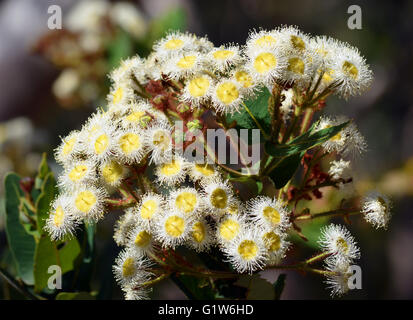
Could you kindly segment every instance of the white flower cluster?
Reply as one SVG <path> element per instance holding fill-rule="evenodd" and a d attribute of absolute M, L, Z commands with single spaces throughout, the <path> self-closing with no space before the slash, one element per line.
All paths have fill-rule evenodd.
<path fill-rule="evenodd" d="M 218 246 L 236 271 L 250 273 L 267 265 L 278 264 L 290 246 L 286 239 L 290 224 L 290 211 L 279 201 L 262 195 L 243 203 L 215 165 L 194 163 L 174 153 L 175 133 L 169 117 L 157 104 L 157 96 L 149 100 L 145 89 L 158 84 L 176 103 L 185 102 L 193 110 L 200 108 L 211 108 L 217 112 L 232 113 L 238 110 L 243 100 L 264 86 L 272 88 L 276 82 L 319 91 L 330 90 L 344 97 L 360 93 L 369 86 L 371 73 L 358 51 L 346 44 L 324 37 L 312 38 L 292 26 L 269 31 L 253 31 L 243 47 L 232 44 L 216 47 L 206 39 L 191 34 L 172 32 L 155 44 L 153 53 L 146 59 L 135 57 L 125 60 L 110 76 L 113 85 L 109 95 L 107 111 L 100 110 L 91 116 L 80 130 L 71 132 L 56 150 L 55 159 L 65 168 L 58 180 L 61 193 L 54 202 L 46 226 L 53 240 L 74 232 L 77 225 L 83 221 L 98 222 L 112 206 L 125 208 L 125 214 L 116 222 L 114 240 L 125 248 L 116 261 L 114 272 L 128 299 L 147 297 L 147 290 L 143 284 L 154 276 L 149 269 L 160 248 L 174 250 L 177 246 L 185 245 L 199 252 Z M 329 266 L 344 266 L 359 255 L 352 238 L 342 228 L 334 227 L 324 231 L 323 247 L 333 254 L 329 259 Z M 324 146 L 329 151 L 346 152 L 351 146 L 363 151 L 364 141 L 350 124 L 333 143 Z M 284 109 L 287 115 L 294 103 L 291 91 L 285 91 Z M 156 177 L 151 182 L 144 174 L 148 165 Z M 320 128 L 335 125 L 342 120 L 325 120 Z M 115 194 L 124 197 L 112 199 Z M 319 87 L 311 88 L 317 82 Z"/>
<path fill-rule="evenodd" d="M 327 283 L 331 289 L 331 296 L 346 294 L 349 290 L 349 285 L 348 280 L 352 273 L 350 268 L 354 261 L 360 258 L 360 252 L 357 246 L 354 238 L 346 228 L 339 225 L 331 224 L 322 229 L 319 242 L 324 252 L 331 255 L 325 259 L 326 269 L 327 270 L 333 273 L 327 277 Z"/>

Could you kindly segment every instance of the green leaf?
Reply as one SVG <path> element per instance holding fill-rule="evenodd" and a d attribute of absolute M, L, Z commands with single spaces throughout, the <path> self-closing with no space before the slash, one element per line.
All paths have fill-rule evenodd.
<path fill-rule="evenodd" d="M 52 242 L 48 236 L 44 235 L 39 240 L 36 247 L 35 254 L 34 274 L 35 282 L 35 292 L 41 292 L 47 285 L 49 277 L 52 275 L 48 273 L 49 267 L 53 265 L 61 265 L 58 261 L 58 252 L 56 243 Z"/>
<path fill-rule="evenodd" d="M 342 124 L 313 132 L 312 128 L 305 133 L 286 144 L 274 144 L 268 141 L 265 144 L 265 151 L 270 155 L 277 158 L 282 158 L 298 154 L 304 152 L 325 142 L 336 135 L 345 127 L 349 124 L 349 121 Z"/>
<path fill-rule="evenodd" d="M 300 165 L 301 160 L 305 153 L 306 152 L 300 152 L 302 153 L 292 155 L 281 160 L 277 166 L 270 172 L 269 176 L 274 182 L 276 188 L 279 189 L 285 186 L 288 182 L 294 175 Z"/>
<path fill-rule="evenodd" d="M 44 180 L 49 173 L 50 171 L 50 169 L 47 162 L 47 154 L 45 153 L 42 154 L 42 159 L 39 166 L 38 173 L 37 177 L 40 179 Z"/>
<path fill-rule="evenodd" d="M 280 300 L 282 292 L 283 292 L 285 286 L 286 274 L 280 274 L 277 279 L 275 283 L 273 284 L 275 296 L 274 299 L 276 300 Z"/>
<path fill-rule="evenodd" d="M 246 100 L 245 103 L 257 121 L 258 121 L 265 131 L 269 131 L 271 124 L 271 117 L 268 111 L 268 101 L 271 95 L 267 88 L 263 88 L 262 90 L 256 97 Z M 237 121 L 237 126 L 241 128 L 252 129 L 257 129 L 258 127 L 254 121 L 248 113 L 242 105 L 240 111 L 231 115 L 227 115 L 227 122 L 230 123 L 233 121 Z"/>
<path fill-rule="evenodd" d="M 213 300 L 215 297 L 215 295 L 211 288 L 209 284 L 204 282 L 203 279 L 191 276 L 185 275 L 180 275 L 178 276 L 174 274 L 170 277 L 175 283 L 185 294 L 189 299 L 194 300 Z"/>
<path fill-rule="evenodd" d="M 120 61 L 134 54 L 133 40 L 129 34 L 123 30 L 124 29 L 119 28 L 116 33 L 115 39 L 108 45 L 108 57 L 109 65 L 110 69 L 117 67 L 119 65 Z"/>
<path fill-rule="evenodd" d="M 6 227 L 6 231 L 8 243 L 16 266 L 17 274 L 26 284 L 30 285 L 34 284 L 33 266 L 34 262 L 35 240 L 33 236 L 29 235 L 24 228 L 20 221 L 20 213 L 19 209 L 20 203 L 20 199 L 23 195 L 23 191 L 19 188 L 20 177 L 14 173 L 10 173 L 5 178 L 5 187 Z"/>
<path fill-rule="evenodd" d="M 67 272 L 73 270 L 75 261 L 80 252 L 80 247 L 77 240 L 75 238 L 67 241 L 62 248 L 58 249 L 62 243 L 60 242 L 52 242 L 48 235 L 43 235 L 39 240 L 36 247 L 35 256 L 34 272 L 35 284 L 35 291 L 40 292 L 47 286 L 48 280 L 51 275 L 48 272 L 49 266 L 56 265 L 61 267 L 62 275 Z"/>
<path fill-rule="evenodd" d="M 56 296 L 55 300 L 96 300 L 95 296 L 92 294 L 88 292 L 61 292 Z"/>
<path fill-rule="evenodd" d="M 36 203 L 37 221 L 37 229 L 40 235 L 45 233 L 44 227 L 45 222 L 49 215 L 51 203 L 57 194 L 58 191 L 56 185 L 56 181 L 52 172 L 49 172 L 45 178 L 42 187 L 41 192 L 37 199 Z"/>
<path fill-rule="evenodd" d="M 79 243 L 76 238 L 71 238 L 73 239 L 68 240 L 65 245 L 61 248 L 59 250 L 59 254 L 62 271 L 62 275 L 74 269 L 77 258 L 81 252 L 81 249 Z"/>

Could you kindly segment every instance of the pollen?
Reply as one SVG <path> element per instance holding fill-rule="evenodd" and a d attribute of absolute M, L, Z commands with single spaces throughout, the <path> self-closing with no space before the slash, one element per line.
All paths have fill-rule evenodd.
<path fill-rule="evenodd" d="M 232 215 L 236 215 L 239 214 L 239 206 L 236 204 L 232 204 L 234 205 L 229 206 L 227 210 L 228 213 Z"/>
<path fill-rule="evenodd" d="M 270 222 L 275 225 L 279 224 L 281 219 L 281 217 L 279 211 L 274 208 L 268 206 L 263 209 L 263 216 Z"/>
<path fill-rule="evenodd" d="M 334 71 L 333 69 L 329 69 L 325 71 L 323 75 L 322 80 L 325 83 L 331 83 L 329 82 L 333 81 Z"/>
<path fill-rule="evenodd" d="M 301 75 L 304 74 L 305 65 L 302 59 L 295 57 L 291 58 L 290 58 L 288 62 L 288 66 L 287 69 L 292 72 L 294 73 L 301 74 Z"/>
<path fill-rule="evenodd" d="M 263 46 L 267 46 L 274 45 L 276 43 L 276 39 L 272 36 L 268 35 L 265 35 L 259 38 L 255 41 L 255 45 L 263 47 Z"/>
<path fill-rule="evenodd" d="M 170 144 L 170 139 L 166 134 L 166 133 L 162 131 L 158 131 L 154 133 L 152 141 L 154 145 L 159 146 L 163 151 L 167 150 Z"/>
<path fill-rule="evenodd" d="M 134 241 L 135 245 L 139 247 L 146 247 L 150 242 L 152 238 L 151 234 L 144 230 L 140 232 L 139 232 L 136 237 Z"/>
<path fill-rule="evenodd" d="M 86 190 L 79 193 L 75 200 L 75 205 L 78 210 L 86 214 L 89 213 L 92 208 L 95 204 L 97 200 L 96 196 L 90 191 Z"/>
<path fill-rule="evenodd" d="M 203 222 L 195 222 L 192 228 L 192 236 L 194 240 L 198 243 L 200 243 L 204 240 L 206 235 L 206 231 L 204 225 L 201 223 Z"/>
<path fill-rule="evenodd" d="M 123 96 L 123 89 L 124 88 L 120 87 L 114 92 L 113 97 L 113 103 L 115 104 L 119 103 L 122 100 Z"/>
<path fill-rule="evenodd" d="M 233 83 L 229 82 L 226 82 L 219 85 L 216 90 L 217 95 L 220 101 L 226 105 L 228 105 L 235 101 L 239 96 L 239 92 L 237 88 Z"/>
<path fill-rule="evenodd" d="M 109 143 L 109 139 L 107 135 L 105 134 L 101 134 L 96 140 L 94 146 L 96 154 L 102 154 L 108 147 Z"/>
<path fill-rule="evenodd" d="M 134 275 L 136 270 L 135 271 L 135 266 L 134 259 L 130 257 L 128 258 L 126 258 L 122 266 L 122 275 L 125 277 L 129 277 Z"/>
<path fill-rule="evenodd" d="M 244 88 L 248 88 L 252 86 L 253 85 L 253 81 L 252 78 L 247 72 L 243 71 L 237 71 L 235 74 L 235 78 Z"/>
<path fill-rule="evenodd" d="M 300 37 L 293 35 L 291 35 L 291 38 L 290 38 L 292 46 L 296 49 L 301 50 L 305 50 L 306 46 L 304 42 Z"/>
<path fill-rule="evenodd" d="M 128 133 L 124 135 L 119 139 L 119 141 L 120 147 L 125 154 L 129 154 L 132 152 L 137 150 L 141 146 L 140 139 L 139 135 L 138 135 L 134 133 Z"/>
<path fill-rule="evenodd" d="M 338 249 L 346 253 L 348 252 L 349 248 L 348 244 L 344 238 L 340 237 L 336 240 L 337 247 L 340 248 Z"/>
<path fill-rule="evenodd" d="M 73 149 L 76 141 L 76 138 L 74 137 L 70 139 L 66 141 L 65 141 L 62 152 L 63 152 L 64 156 L 65 155 L 69 154 Z"/>
<path fill-rule="evenodd" d="M 150 219 L 155 213 L 158 209 L 158 205 L 156 201 L 151 199 L 142 203 L 141 209 L 140 210 L 140 214 L 143 219 Z"/>
<path fill-rule="evenodd" d="M 64 221 L 64 217 L 65 215 L 62 207 L 60 206 L 59 205 L 56 209 L 53 219 L 54 224 L 56 227 L 60 227 L 63 223 Z"/>
<path fill-rule="evenodd" d="M 345 61 L 342 66 L 342 70 L 348 75 L 355 80 L 357 79 L 358 75 L 358 70 L 355 65 L 348 61 Z"/>
<path fill-rule="evenodd" d="M 177 66 L 182 69 L 187 69 L 192 68 L 196 61 L 196 56 L 190 55 L 192 56 L 185 56 L 182 58 L 177 62 Z"/>
<path fill-rule="evenodd" d="M 214 168 L 211 165 L 207 164 L 195 164 L 195 170 L 199 172 L 205 176 L 210 176 L 214 174 L 215 172 Z"/>
<path fill-rule="evenodd" d="M 161 173 L 166 176 L 171 176 L 175 175 L 180 172 L 181 168 L 181 167 L 180 163 L 174 160 L 170 163 L 167 163 L 162 165 L 161 168 Z"/>
<path fill-rule="evenodd" d="M 184 41 L 180 39 L 172 39 L 168 41 L 164 44 L 165 49 L 174 50 L 178 49 L 182 47 L 184 43 Z"/>
<path fill-rule="evenodd" d="M 261 74 L 266 73 L 273 69 L 276 65 L 277 64 L 277 60 L 274 55 L 274 54 L 267 52 L 258 55 L 255 59 L 254 63 L 254 67 L 257 72 Z"/>
<path fill-rule="evenodd" d="M 193 212 L 197 204 L 197 198 L 195 194 L 188 192 L 183 192 L 177 196 L 175 202 L 177 208 L 185 213 L 188 213 Z"/>
<path fill-rule="evenodd" d="M 173 237 L 177 237 L 181 236 L 184 232 L 185 228 L 185 220 L 182 218 L 178 216 L 170 216 L 165 222 L 165 229 L 168 234 Z"/>
<path fill-rule="evenodd" d="M 281 245 L 281 240 L 279 236 L 273 232 L 267 232 L 263 237 L 265 243 L 267 248 L 270 252 L 276 252 L 280 249 Z"/>
<path fill-rule="evenodd" d="M 145 116 L 145 112 L 143 111 L 135 111 L 126 117 L 126 120 L 133 123 L 140 123 L 141 119 Z"/>
<path fill-rule="evenodd" d="M 230 50 L 218 50 L 213 53 L 213 57 L 218 60 L 223 60 L 232 57 L 234 54 L 234 52 Z"/>
<path fill-rule="evenodd" d="M 200 97 L 205 95 L 210 85 L 210 81 L 205 77 L 199 77 L 190 81 L 188 87 L 189 92 L 191 96 L 196 97 Z"/>
<path fill-rule="evenodd" d="M 86 174 L 88 170 L 87 166 L 85 165 L 78 165 L 74 167 L 68 175 L 70 179 L 71 180 L 75 182 L 76 181 L 78 181 L 83 178 Z"/>
<path fill-rule="evenodd" d="M 230 219 L 228 219 L 221 224 L 219 228 L 219 233 L 221 237 L 228 241 L 229 241 L 235 238 L 238 234 L 240 230 L 240 225 L 237 221 Z"/>
<path fill-rule="evenodd" d="M 250 240 L 245 240 L 241 242 L 238 247 L 238 252 L 244 260 L 249 260 L 254 259 L 257 255 L 258 251 L 258 247 L 254 241 Z"/>
<path fill-rule="evenodd" d="M 220 188 L 216 188 L 212 193 L 210 197 L 211 203 L 214 207 L 219 209 L 223 209 L 227 207 L 228 197 L 225 191 L 226 190 L 224 190 Z"/>
<path fill-rule="evenodd" d="M 103 174 L 104 180 L 108 183 L 114 183 L 116 182 L 122 177 L 123 173 L 123 168 L 120 164 L 115 161 L 111 161 L 111 162 L 105 165 L 102 171 L 102 176 Z"/>

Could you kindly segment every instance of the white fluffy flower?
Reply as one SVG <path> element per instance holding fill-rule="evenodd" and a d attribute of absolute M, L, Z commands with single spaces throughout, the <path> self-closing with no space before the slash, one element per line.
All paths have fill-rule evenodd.
<path fill-rule="evenodd" d="M 365 198 L 363 202 L 361 213 L 363 214 L 365 220 L 372 225 L 377 228 L 382 228 L 386 229 L 390 220 L 391 216 L 391 211 L 392 205 L 390 199 L 386 196 L 377 192 L 373 192 Z"/>
<path fill-rule="evenodd" d="M 263 267 L 267 258 L 267 251 L 261 235 L 257 229 L 251 228 L 242 233 L 232 241 L 228 242 L 223 246 L 223 250 L 226 255 L 228 260 L 238 272 L 242 273 L 246 272 L 251 273 Z"/>
<path fill-rule="evenodd" d="M 322 229 L 320 238 L 319 243 L 322 248 L 322 250 L 331 254 L 327 259 L 327 263 L 340 264 L 346 264 L 350 263 L 355 259 L 359 259 L 360 255 L 359 249 L 354 238 L 346 228 L 340 225 L 330 224 Z"/>

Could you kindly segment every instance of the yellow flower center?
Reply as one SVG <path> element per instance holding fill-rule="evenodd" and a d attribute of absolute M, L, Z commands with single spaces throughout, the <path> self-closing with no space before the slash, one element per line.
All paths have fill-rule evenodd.
<path fill-rule="evenodd" d="M 265 243 L 267 248 L 270 252 L 276 252 L 280 249 L 281 245 L 281 240 L 279 236 L 273 232 L 267 232 L 263 237 Z"/>
<path fill-rule="evenodd" d="M 90 191 L 86 190 L 87 191 L 83 191 L 78 194 L 75 200 L 75 205 L 78 210 L 86 214 L 88 214 L 97 201 L 97 199 L 95 195 Z"/>
<path fill-rule="evenodd" d="M 123 89 L 124 88 L 120 87 L 114 92 L 113 97 L 113 103 L 115 104 L 119 103 L 122 100 L 123 96 Z"/>
<path fill-rule="evenodd" d="M 128 258 L 126 258 L 122 266 L 122 273 L 124 277 L 129 277 L 134 275 L 135 273 L 135 266 L 134 259 L 130 257 Z"/>
<path fill-rule="evenodd" d="M 299 37 L 294 35 L 291 35 L 291 38 L 290 38 L 292 46 L 296 49 L 301 50 L 305 50 L 306 46 L 304 41 Z"/>
<path fill-rule="evenodd" d="M 197 198 L 196 194 L 189 192 L 182 192 L 182 193 L 178 195 L 175 201 L 176 206 L 177 208 L 185 213 L 188 213 L 193 212 L 197 204 Z"/>
<path fill-rule="evenodd" d="M 87 166 L 85 165 L 77 165 L 79 166 L 75 166 L 68 175 L 70 179 L 71 180 L 75 182 L 83 178 L 86 174 L 88 170 Z"/>
<path fill-rule="evenodd" d="M 180 59 L 177 63 L 177 66 L 182 69 L 187 69 L 192 68 L 196 61 L 196 56 L 184 56 L 184 57 Z"/>
<path fill-rule="evenodd" d="M 250 260 L 255 258 L 258 252 L 258 247 L 254 241 L 250 240 L 243 240 L 238 247 L 238 252 L 244 260 Z"/>
<path fill-rule="evenodd" d="M 235 204 L 231 205 L 227 210 L 227 214 L 228 213 L 232 215 L 237 215 L 239 212 L 239 206 Z"/>
<path fill-rule="evenodd" d="M 140 148 L 141 144 L 140 141 L 140 137 L 138 134 L 132 133 L 128 133 L 124 135 L 119 139 L 119 141 L 120 147 L 125 154 L 129 154 L 136 150 Z"/>
<path fill-rule="evenodd" d="M 220 225 L 219 230 L 220 236 L 226 240 L 229 241 L 235 238 L 239 232 L 240 228 L 240 226 L 238 222 L 234 220 L 231 219 L 227 219 Z"/>
<path fill-rule="evenodd" d="M 114 161 L 111 161 L 111 162 L 105 165 L 102 171 L 102 176 L 103 174 L 104 180 L 108 183 L 114 183 L 118 181 L 122 177 L 123 173 L 123 166 L 118 163 Z"/>
<path fill-rule="evenodd" d="M 274 54 L 267 52 L 259 54 L 255 59 L 254 62 L 254 68 L 257 72 L 261 74 L 266 73 L 273 69 L 276 66 L 277 62 L 276 58 L 275 58 Z"/>
<path fill-rule="evenodd" d="M 182 217 L 174 216 L 170 216 L 165 222 L 165 229 L 168 234 L 173 237 L 178 237 L 182 235 L 185 229 L 185 221 Z"/>
<path fill-rule="evenodd" d="M 213 53 L 213 57 L 218 60 L 223 60 L 232 57 L 234 54 L 234 52 L 229 50 L 218 50 Z"/>
<path fill-rule="evenodd" d="M 230 104 L 236 100 L 239 96 L 239 92 L 235 84 L 234 84 L 230 82 L 226 82 L 221 84 L 217 87 L 216 92 L 218 98 L 222 103 L 226 105 Z"/>
<path fill-rule="evenodd" d="M 205 77 L 199 77 L 190 81 L 188 86 L 188 90 L 191 96 L 196 97 L 200 97 L 205 95 L 210 85 L 210 81 Z"/>
<path fill-rule="evenodd" d="M 64 156 L 65 155 L 69 154 L 73 149 L 76 141 L 76 138 L 72 138 L 66 141 L 65 141 L 62 152 L 63 152 Z"/>
<path fill-rule="evenodd" d="M 336 240 L 336 244 L 339 249 L 340 250 L 346 253 L 348 252 L 349 248 L 348 244 L 344 238 L 340 237 Z"/>
<path fill-rule="evenodd" d="M 204 226 L 202 222 L 195 222 L 192 228 L 192 236 L 194 240 L 198 243 L 200 243 L 205 239 L 206 231 Z"/>
<path fill-rule="evenodd" d="M 253 81 L 252 78 L 247 72 L 243 71 L 237 71 L 235 74 L 235 78 L 244 88 L 248 88 L 252 86 L 253 85 Z"/>
<path fill-rule="evenodd" d="M 358 70 L 355 65 L 348 61 L 345 61 L 342 66 L 342 70 L 349 76 L 355 80 L 357 79 L 358 75 Z"/>
<path fill-rule="evenodd" d="M 213 166 L 212 166 L 208 164 L 195 164 L 195 170 L 202 174 L 202 175 L 206 176 L 210 176 L 214 174 L 215 172 Z"/>
<path fill-rule="evenodd" d="M 325 83 L 331 83 L 329 82 L 333 81 L 334 71 L 333 69 L 327 69 L 329 70 L 325 70 L 324 75 L 323 73 L 322 81 Z"/>
<path fill-rule="evenodd" d="M 145 247 L 150 243 L 152 236 L 147 231 L 143 230 L 144 231 L 139 232 L 136 237 L 134 242 L 136 246 L 141 247 Z"/>
<path fill-rule="evenodd" d="M 260 46 L 267 46 L 274 45 L 276 43 L 276 39 L 272 36 L 268 35 L 265 35 L 259 38 L 255 41 L 255 45 Z"/>
<path fill-rule="evenodd" d="M 140 210 L 140 214 L 143 219 L 149 219 L 155 214 L 158 209 L 158 205 L 156 201 L 152 199 L 144 202 L 143 202 Z"/>
<path fill-rule="evenodd" d="M 143 111 L 135 111 L 126 117 L 126 119 L 127 121 L 135 123 L 139 123 L 144 115 L 145 117 L 145 112 Z"/>
<path fill-rule="evenodd" d="M 60 227 L 63 224 L 64 220 L 64 212 L 62 207 L 60 206 L 59 205 L 56 209 L 53 219 L 54 224 L 56 227 Z"/>
<path fill-rule="evenodd" d="M 281 217 L 279 211 L 274 208 L 268 206 L 263 209 L 263 216 L 271 223 L 275 225 L 279 224 L 281 219 Z"/>
<path fill-rule="evenodd" d="M 160 172 L 165 176 L 172 176 L 178 174 L 181 170 L 181 163 L 174 160 L 170 163 L 162 164 Z"/>
<path fill-rule="evenodd" d="M 168 41 L 164 44 L 164 47 L 169 50 L 174 50 L 178 49 L 182 47 L 184 43 L 184 41 L 180 39 L 172 39 Z"/>
<path fill-rule="evenodd" d="M 168 135 L 164 132 L 162 131 L 158 131 L 154 133 L 152 141 L 153 139 L 153 144 L 159 147 L 164 151 L 167 150 L 170 144 L 170 139 Z"/>
<path fill-rule="evenodd" d="M 210 199 L 211 203 L 215 208 L 222 209 L 226 208 L 228 198 L 226 193 L 225 190 L 224 190 L 220 188 L 216 188 L 211 194 L 211 195 Z"/>
<path fill-rule="evenodd" d="M 109 139 L 107 135 L 105 134 L 101 134 L 96 140 L 94 146 L 96 154 L 102 154 L 107 148 L 109 144 Z"/>
<path fill-rule="evenodd" d="M 291 58 L 290 58 L 288 62 L 288 66 L 287 69 L 292 72 L 299 74 L 304 74 L 305 65 L 302 59 L 295 57 Z"/>

